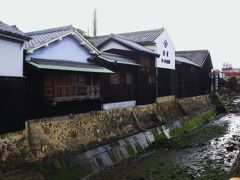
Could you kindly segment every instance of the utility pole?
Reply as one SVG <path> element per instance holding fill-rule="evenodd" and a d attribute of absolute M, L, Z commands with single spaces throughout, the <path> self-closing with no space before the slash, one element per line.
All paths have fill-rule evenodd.
<path fill-rule="evenodd" d="M 97 34 L 97 18 L 96 17 L 97 13 L 95 8 L 94 10 L 94 12 L 93 17 L 94 15 L 93 20 L 93 36 L 96 36 Z"/>

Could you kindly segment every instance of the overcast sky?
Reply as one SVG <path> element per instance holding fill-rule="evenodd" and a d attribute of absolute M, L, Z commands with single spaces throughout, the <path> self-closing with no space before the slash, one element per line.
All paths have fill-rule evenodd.
<path fill-rule="evenodd" d="M 25 32 L 67 25 L 71 24 L 76 27 L 80 28 L 92 35 L 93 23 L 93 9 L 97 8 L 97 31 L 98 35 L 123 32 L 153 29 L 165 27 L 173 42 L 177 50 L 208 49 L 211 54 L 213 63 L 215 68 L 221 68 L 224 61 L 231 64 L 235 67 L 240 67 L 240 59 L 238 59 L 240 38 L 240 0 L 37 0 L 1 0 L 0 13 L 0 20 L 8 24 L 16 24 L 21 30 Z"/>

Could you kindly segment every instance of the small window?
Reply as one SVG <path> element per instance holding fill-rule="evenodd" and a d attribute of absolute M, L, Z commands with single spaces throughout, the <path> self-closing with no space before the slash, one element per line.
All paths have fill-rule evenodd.
<path fill-rule="evenodd" d="M 148 57 L 144 56 L 140 56 L 140 58 L 138 62 L 139 62 L 139 64 L 145 67 L 147 67 L 151 66 L 151 59 Z"/>
<path fill-rule="evenodd" d="M 167 50 L 166 56 L 168 57 L 169 54 Z"/>
<path fill-rule="evenodd" d="M 165 51 L 163 49 L 163 56 L 165 56 Z"/>
<path fill-rule="evenodd" d="M 120 84 L 120 75 L 117 73 L 113 74 L 111 74 L 110 77 L 110 84 L 111 84 L 115 85 Z"/>
<path fill-rule="evenodd" d="M 148 83 L 151 84 L 155 83 L 156 81 L 156 77 L 151 75 L 148 77 Z"/>
<path fill-rule="evenodd" d="M 133 82 L 132 78 L 132 74 L 131 73 L 127 73 L 126 76 L 126 83 L 127 85 L 131 85 Z"/>

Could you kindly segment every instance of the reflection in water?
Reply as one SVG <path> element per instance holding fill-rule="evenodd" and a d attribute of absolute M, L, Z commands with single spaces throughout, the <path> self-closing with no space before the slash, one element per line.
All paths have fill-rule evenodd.
<path fill-rule="evenodd" d="M 186 149 L 178 150 L 174 153 L 175 158 L 176 156 L 176 161 L 179 165 L 183 165 L 196 172 L 199 172 L 195 175 L 200 176 L 204 173 L 206 167 L 210 167 L 222 169 L 224 171 L 229 172 L 230 169 L 235 161 L 237 156 L 239 152 L 240 140 L 240 116 L 233 114 L 229 114 L 221 118 L 211 122 L 204 127 L 205 128 L 213 126 L 218 127 L 225 127 L 226 131 L 220 137 L 212 139 L 206 142 L 199 146 L 195 147 L 191 147 Z"/>
<path fill-rule="evenodd" d="M 224 169 L 227 170 L 232 166 L 238 153 L 238 148 L 240 144 L 238 135 L 240 134 L 240 116 L 235 114 L 230 114 L 213 123 L 215 124 L 225 126 L 227 125 L 228 127 L 226 134 L 219 138 L 211 140 L 211 145 L 210 149 L 211 153 L 211 158 L 214 160 L 219 160 L 223 159 L 224 161 Z"/>

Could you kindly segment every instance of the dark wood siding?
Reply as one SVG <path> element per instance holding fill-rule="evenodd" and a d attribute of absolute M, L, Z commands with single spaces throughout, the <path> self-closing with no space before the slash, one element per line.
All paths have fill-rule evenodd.
<path fill-rule="evenodd" d="M 108 52 L 122 55 L 130 58 L 136 61 L 140 66 L 136 66 L 136 87 L 135 94 L 138 106 L 139 105 L 154 103 L 156 99 L 156 75 L 155 60 L 155 56 L 149 55 L 145 55 L 147 54 L 133 51 L 127 51 L 121 50 L 113 49 L 108 51 Z M 120 96 L 117 93 L 116 96 Z"/>
<path fill-rule="evenodd" d="M 212 67 L 212 63 L 210 55 L 209 54 L 203 65 L 199 75 L 199 86 L 200 86 L 199 90 L 199 94 L 203 95 L 210 92 L 211 90 L 211 75 L 210 75 Z"/>
<path fill-rule="evenodd" d="M 57 71 L 49 71 L 39 70 L 28 66 L 27 75 L 27 118 L 29 119 L 47 117 L 72 114 L 87 112 L 92 111 L 101 110 L 102 101 L 100 96 L 98 99 L 91 99 L 87 100 L 85 99 L 81 100 L 81 99 L 78 100 L 76 99 L 63 102 L 59 102 L 55 103 L 48 100 L 50 99 L 46 99 L 47 95 L 52 95 L 53 92 L 46 90 L 46 85 L 52 85 L 53 83 L 57 83 L 61 85 L 66 87 L 70 85 L 71 86 L 77 83 L 76 79 L 80 80 L 75 76 L 84 76 L 89 77 L 93 76 L 93 83 L 99 86 L 99 80 L 103 77 L 99 74 L 77 73 Z M 73 93 L 73 89 L 66 88 L 62 88 L 58 95 L 61 96 L 76 95 L 71 93 Z M 84 83 L 88 84 L 89 82 Z"/>
<path fill-rule="evenodd" d="M 108 103 L 119 102 L 127 101 L 136 100 L 136 66 L 125 65 L 117 64 L 105 64 L 104 66 L 110 69 L 116 73 L 112 74 L 107 74 L 102 76 L 104 76 L 101 81 L 101 92 L 103 100 L 104 103 Z"/>
<path fill-rule="evenodd" d="M 156 70 L 158 71 L 157 74 L 158 78 L 157 76 L 158 96 L 159 97 L 166 96 L 175 95 L 177 86 L 176 85 L 176 75 L 175 70 L 159 68 Z"/>
<path fill-rule="evenodd" d="M 184 97 L 188 97 L 200 95 L 199 90 L 200 89 L 199 76 L 200 68 L 198 67 L 187 64 L 179 64 L 181 65 L 176 65 L 176 74 L 177 84 L 176 97 L 180 98 Z"/>
<path fill-rule="evenodd" d="M 4 133 L 16 131 L 24 129 L 26 117 L 25 100 L 26 95 L 25 80 L 24 78 L 0 77 L 0 133 Z"/>
<path fill-rule="evenodd" d="M 138 105 L 154 103 L 156 99 L 156 74 L 155 61 L 155 57 L 151 56 L 147 56 L 142 54 L 139 54 L 137 60 L 136 58 L 137 63 L 141 65 L 142 66 L 138 68 L 137 75 L 137 103 Z"/>

